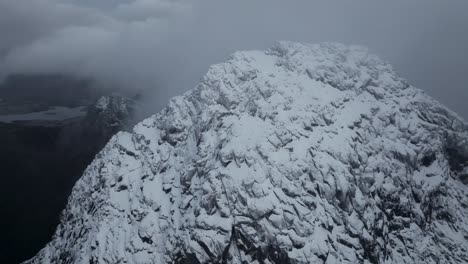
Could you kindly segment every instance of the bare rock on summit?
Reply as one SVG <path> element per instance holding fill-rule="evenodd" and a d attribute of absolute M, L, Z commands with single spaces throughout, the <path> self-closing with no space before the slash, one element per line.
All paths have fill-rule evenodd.
<path fill-rule="evenodd" d="M 223 63 L 212 66 L 196 88 L 172 100 L 161 112 L 136 125 L 132 132 L 119 132 L 98 155 L 75 186 L 53 240 L 29 263 L 347 263 L 468 263 L 468 125 L 456 114 L 397 76 L 391 66 L 361 48 L 334 44 L 315 45 L 281 42 L 269 50 L 237 52 Z"/>

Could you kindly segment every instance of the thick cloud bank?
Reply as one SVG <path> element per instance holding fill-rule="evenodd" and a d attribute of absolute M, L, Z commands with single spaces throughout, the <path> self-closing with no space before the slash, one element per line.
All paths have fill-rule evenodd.
<path fill-rule="evenodd" d="M 95 79 L 106 84 L 124 89 L 150 90 L 155 110 L 165 104 L 168 98 L 194 86 L 210 64 L 220 61 L 235 50 L 262 49 L 279 40 L 314 42 L 335 41 L 366 46 L 395 65 L 396 69 L 414 85 L 427 90 L 431 94 L 464 116 L 468 118 L 468 90 L 463 77 L 468 70 L 468 38 L 467 34 L 468 18 L 465 13 L 468 7 L 467 1 L 393 1 L 379 2 L 368 0 L 352 1 L 297 1 L 293 2 L 274 0 L 242 1 L 134 0 L 129 1 L 117 0 L 0 0 L 0 75 L 4 77 L 13 72 L 40 73 L 66 73 Z"/>

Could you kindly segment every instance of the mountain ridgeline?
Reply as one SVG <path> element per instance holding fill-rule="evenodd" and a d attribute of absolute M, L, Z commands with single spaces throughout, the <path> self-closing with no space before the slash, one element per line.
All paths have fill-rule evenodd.
<path fill-rule="evenodd" d="M 398 76 L 391 66 L 360 47 L 329 44 L 312 45 L 288 42 L 282 42 L 265 51 L 236 52 L 223 63 L 212 66 L 196 88 L 171 100 L 165 109 L 135 126 L 131 132 L 118 132 L 100 152 L 75 185 L 53 239 L 38 255 L 25 263 L 295 263 L 468 263 L 468 124 L 457 115 Z"/>

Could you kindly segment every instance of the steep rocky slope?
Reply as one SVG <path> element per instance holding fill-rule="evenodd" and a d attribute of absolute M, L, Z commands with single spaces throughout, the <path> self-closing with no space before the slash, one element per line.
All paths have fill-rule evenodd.
<path fill-rule="evenodd" d="M 113 137 L 88 168 L 75 187 L 54 238 L 30 263 L 392 263 L 468 263 L 468 131 L 468 125 L 455 114 L 397 76 L 390 66 L 361 48 L 331 44 L 313 45 L 283 42 L 264 52 L 256 51 L 234 53 L 225 63 L 212 66 L 197 87 L 182 96 L 173 98 L 164 110 L 138 124 L 131 133 L 122 132 Z"/>

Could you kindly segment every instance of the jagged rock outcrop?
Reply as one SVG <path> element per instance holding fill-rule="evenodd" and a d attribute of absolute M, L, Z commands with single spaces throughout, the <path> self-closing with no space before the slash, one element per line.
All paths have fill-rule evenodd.
<path fill-rule="evenodd" d="M 110 128 L 115 128 L 119 129 L 127 127 L 132 122 L 135 109 L 138 105 L 133 99 L 115 94 L 100 97 L 94 105 L 90 107 L 87 114 L 87 118 L 92 122 L 100 124 L 100 126 L 104 126 Z"/>
<path fill-rule="evenodd" d="M 468 172 L 468 125 L 458 116 L 397 76 L 390 66 L 362 48 L 331 44 L 313 45 L 282 42 L 267 51 L 237 52 L 224 63 L 212 66 L 197 87 L 182 96 L 173 98 L 162 111 L 138 124 L 131 133 L 122 132 L 113 137 L 76 184 L 53 240 L 30 263 L 391 263 L 468 263 Z"/>

